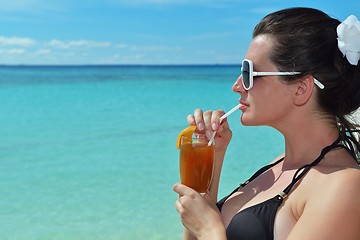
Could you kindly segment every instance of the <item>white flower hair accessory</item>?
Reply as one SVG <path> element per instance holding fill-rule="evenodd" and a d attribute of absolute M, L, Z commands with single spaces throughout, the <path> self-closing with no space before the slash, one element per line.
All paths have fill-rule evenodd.
<path fill-rule="evenodd" d="M 338 42 L 338 47 L 341 52 L 342 52 L 344 57 L 346 56 L 346 57 L 350 64 L 355 65 L 357 65 L 360 58 L 360 23 L 356 17 L 357 16 L 351 15 L 347 18 L 347 19 L 340 24 L 339 24 L 337 28 Z"/>

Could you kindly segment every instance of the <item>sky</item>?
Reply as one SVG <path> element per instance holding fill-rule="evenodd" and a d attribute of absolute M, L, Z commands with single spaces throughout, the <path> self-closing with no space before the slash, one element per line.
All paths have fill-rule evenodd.
<path fill-rule="evenodd" d="M 163 0 L 0 0 L 0 64 L 7 65 L 66 65 L 121 64 L 234 64 L 240 63 L 246 52 L 251 39 L 252 31 L 257 22 L 268 13 L 288 7 L 308 7 L 317 8 L 342 21 L 351 14 L 355 15 L 360 19 L 360 0 L 327 1 L 315 0 Z"/>

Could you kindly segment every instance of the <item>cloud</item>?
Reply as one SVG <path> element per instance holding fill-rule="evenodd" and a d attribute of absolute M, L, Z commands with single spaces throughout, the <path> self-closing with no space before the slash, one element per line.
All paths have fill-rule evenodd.
<path fill-rule="evenodd" d="M 47 44 L 50 46 L 56 48 L 64 49 L 71 48 L 83 48 L 81 47 L 90 48 L 103 48 L 110 47 L 112 44 L 109 42 L 101 42 L 85 40 L 64 41 L 54 39 Z"/>
<path fill-rule="evenodd" d="M 13 48 L 11 49 L 0 49 L 0 53 L 5 55 L 5 54 L 9 56 L 20 55 L 24 54 L 27 51 L 24 49 L 17 48 Z"/>
<path fill-rule="evenodd" d="M 53 52 L 49 49 L 38 49 L 35 53 L 35 55 L 42 55 L 42 56 L 51 54 Z"/>
<path fill-rule="evenodd" d="M 13 0 L 11 1 L 1 1 L 0 4 L 0 10 L 5 11 L 10 11 L 24 9 L 34 5 L 34 4 L 37 5 L 38 0 Z"/>
<path fill-rule="evenodd" d="M 117 44 L 116 43 L 115 48 L 125 48 L 128 46 L 125 44 Z"/>
<path fill-rule="evenodd" d="M 169 51 L 178 51 L 182 50 L 182 47 L 174 46 L 132 46 L 131 45 L 130 50 L 134 51 L 147 52 L 152 52 Z"/>
<path fill-rule="evenodd" d="M 35 44 L 35 40 L 34 40 L 30 38 L 12 37 L 10 37 L 0 36 L 0 47 L 1 45 L 6 46 L 18 46 L 27 47 L 31 46 Z"/>
<path fill-rule="evenodd" d="M 39 64 L 57 64 L 65 63 L 69 64 L 88 63 L 108 63 L 115 64 L 120 63 L 124 64 L 128 63 L 139 64 L 169 62 L 169 56 L 185 56 L 189 49 L 185 46 L 166 44 L 154 44 L 134 45 L 122 42 L 118 43 L 113 43 L 109 41 L 96 41 L 83 39 L 77 40 L 63 40 L 55 38 L 46 40 L 42 39 L 34 39 L 27 37 L 14 37 L 0 36 L 0 60 L 6 63 Z M 216 39 L 224 37 L 229 37 L 230 33 L 212 33 L 201 35 L 187 37 L 184 41 L 190 41 L 208 39 Z M 192 54 L 199 56 L 211 56 L 211 58 L 217 58 L 216 52 L 210 51 L 204 51 L 200 52 L 192 51 Z"/>
<path fill-rule="evenodd" d="M 0 11 L 5 12 L 32 12 L 53 11 L 60 12 L 58 11 L 63 11 L 66 9 L 66 5 L 64 1 L 53 0 L 54 1 L 42 0 L 2 0 L 4 1 L 0 1 Z"/>

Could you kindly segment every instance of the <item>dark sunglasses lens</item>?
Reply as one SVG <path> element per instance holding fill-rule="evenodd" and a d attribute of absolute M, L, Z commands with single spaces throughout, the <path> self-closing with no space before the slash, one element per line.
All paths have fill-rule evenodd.
<path fill-rule="evenodd" d="M 249 73 L 250 69 L 249 62 L 245 61 L 243 61 L 242 66 L 242 70 L 241 75 L 242 73 L 242 79 L 244 86 L 246 89 L 249 88 L 250 84 L 250 71 Z"/>

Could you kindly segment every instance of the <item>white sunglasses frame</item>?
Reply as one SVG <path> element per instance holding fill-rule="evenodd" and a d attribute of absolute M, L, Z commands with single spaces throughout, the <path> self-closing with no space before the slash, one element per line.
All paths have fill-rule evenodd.
<path fill-rule="evenodd" d="M 246 62 L 249 64 L 249 87 L 247 87 L 245 86 L 243 78 L 242 79 L 242 84 L 245 90 L 250 90 L 253 86 L 253 78 L 257 76 L 277 76 L 294 75 L 301 74 L 301 72 L 254 72 L 253 69 L 253 63 L 251 60 L 245 59 L 242 62 L 242 66 L 243 66 L 245 61 Z M 324 89 L 325 87 L 321 82 L 314 78 L 314 84 L 318 86 L 320 89 Z M 242 77 L 243 68 L 244 67 L 241 67 L 241 75 Z"/>

